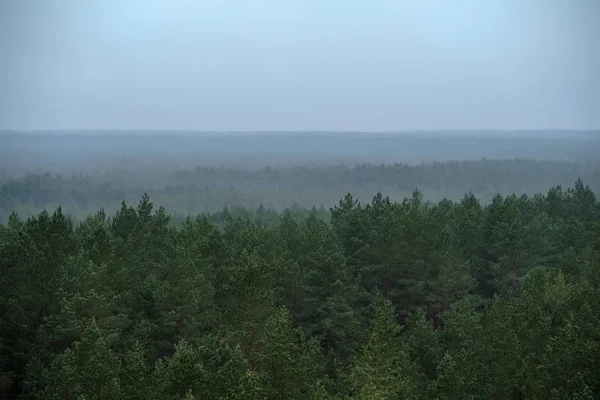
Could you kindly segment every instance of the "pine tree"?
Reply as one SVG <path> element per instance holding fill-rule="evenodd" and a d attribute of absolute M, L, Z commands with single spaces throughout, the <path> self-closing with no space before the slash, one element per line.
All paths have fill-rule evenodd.
<path fill-rule="evenodd" d="M 240 349 L 236 347 L 232 348 L 226 344 L 208 337 L 203 345 L 197 348 L 184 341 L 177 344 L 173 357 L 158 361 L 151 378 L 153 396 L 165 399 L 180 399 L 190 395 L 194 398 L 209 399 L 258 399 L 262 397 L 263 389 L 259 378 L 249 370 L 249 366 Z"/>
<path fill-rule="evenodd" d="M 2 311 L 0 322 L 1 336 L 5 338 L 1 357 L 9 366 L 9 370 L 14 372 L 11 386 L 8 390 L 10 396 L 18 392 L 25 378 L 27 364 L 35 349 L 35 343 L 40 327 L 60 312 L 60 301 L 59 290 L 62 277 L 61 266 L 75 250 L 76 242 L 73 233 L 73 222 L 63 214 L 60 207 L 52 214 L 44 211 L 37 216 L 24 222 L 19 219 L 17 215 L 13 214 L 6 229 L 2 229 L 0 240 L 0 281 L 3 292 L 0 296 Z"/>
<path fill-rule="evenodd" d="M 416 368 L 421 377 L 421 382 L 424 388 L 433 380 L 436 378 L 436 371 L 442 355 L 442 349 L 439 342 L 439 333 L 434 329 L 432 321 L 427 319 L 426 313 L 423 309 L 419 309 L 407 316 L 406 323 L 406 331 L 402 338 L 403 344 L 403 348 L 411 361 L 415 363 Z"/>
<path fill-rule="evenodd" d="M 87 323 L 81 339 L 66 350 L 55 359 L 45 377 L 45 386 L 39 397 L 45 399 L 79 398 L 94 399 L 120 399 L 122 395 L 119 378 L 120 372 L 120 361 L 112 352 L 93 319 Z"/>
<path fill-rule="evenodd" d="M 331 216 L 331 224 L 339 239 L 350 269 L 353 273 L 357 273 L 361 265 L 359 253 L 366 244 L 368 240 L 365 234 L 364 228 L 365 222 L 363 209 L 358 200 L 353 198 L 349 192 L 339 203 L 330 210 Z"/>
<path fill-rule="evenodd" d="M 273 398 L 298 399 L 304 399 L 311 393 L 317 381 L 324 377 L 325 365 L 318 341 L 307 338 L 301 330 L 293 328 L 289 312 L 285 308 L 281 308 L 267 321 L 260 359 L 260 369 L 266 376 Z"/>
<path fill-rule="evenodd" d="M 353 353 L 356 349 L 356 342 L 359 329 L 360 318 L 354 306 L 361 294 L 356 282 L 352 277 L 333 233 L 324 223 L 311 216 L 304 221 L 301 242 L 306 250 L 300 261 L 301 268 L 306 272 L 304 292 L 305 296 L 303 312 L 299 317 L 299 323 L 308 332 L 320 340 L 326 352 L 333 351 L 345 357 Z"/>
<path fill-rule="evenodd" d="M 396 312 L 390 301 L 379 296 L 375 298 L 371 327 L 368 342 L 364 345 L 359 354 L 353 361 L 350 368 L 349 381 L 352 399 L 401 399 L 416 398 L 414 372 L 408 358 L 408 354 L 401 348 L 399 334 L 400 328 L 396 322 Z"/>
<path fill-rule="evenodd" d="M 495 293 L 504 293 L 515 288 L 518 280 L 523 274 L 525 268 L 530 268 L 527 251 L 528 245 L 527 237 L 525 233 L 526 229 L 518 205 L 518 200 L 515 194 L 504 199 L 499 195 L 494 197 L 491 204 L 486 209 L 486 218 L 483 235 L 486 250 L 485 257 L 487 264 L 478 277 L 485 294 L 491 297 Z"/>
<path fill-rule="evenodd" d="M 232 266 L 228 269 L 228 276 L 226 281 L 220 282 L 219 291 L 221 295 L 215 302 L 220 309 L 225 323 L 221 328 L 221 332 L 234 343 L 239 343 L 247 356 L 253 370 L 257 370 L 260 337 L 265 333 L 261 330 L 274 308 L 273 274 L 274 268 L 259 256 L 256 251 L 250 253 L 244 250 Z"/>
<path fill-rule="evenodd" d="M 120 379 L 123 399 L 131 399 L 150 398 L 152 397 L 148 390 L 151 385 L 150 376 L 151 371 L 146 359 L 146 350 L 137 341 L 132 348 L 125 353 L 122 364 Z"/>

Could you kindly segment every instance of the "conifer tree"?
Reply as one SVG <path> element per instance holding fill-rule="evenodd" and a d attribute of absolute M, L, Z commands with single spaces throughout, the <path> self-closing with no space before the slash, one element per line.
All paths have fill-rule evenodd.
<path fill-rule="evenodd" d="M 94 399 L 120 399 L 122 395 L 120 380 L 120 363 L 118 358 L 114 355 L 105 339 L 96 324 L 94 319 L 90 319 L 87 323 L 80 341 L 76 342 L 53 361 L 45 377 L 45 386 L 39 397 L 45 399 L 79 398 Z"/>
<path fill-rule="evenodd" d="M 368 340 L 361 350 L 359 354 L 352 362 L 348 379 L 352 399 L 383 399 L 416 398 L 415 374 L 407 354 L 401 345 L 399 336 L 400 328 L 396 321 L 396 313 L 392 304 L 381 296 L 377 296 L 374 303 L 372 321 Z"/>
<path fill-rule="evenodd" d="M 324 359 L 318 341 L 312 338 L 308 338 L 301 330 L 293 328 L 289 313 L 285 308 L 281 308 L 267 321 L 260 359 L 260 369 L 265 375 L 272 393 L 272 398 L 299 399 L 305 399 L 314 389 L 318 381 L 324 377 L 325 369 Z"/>

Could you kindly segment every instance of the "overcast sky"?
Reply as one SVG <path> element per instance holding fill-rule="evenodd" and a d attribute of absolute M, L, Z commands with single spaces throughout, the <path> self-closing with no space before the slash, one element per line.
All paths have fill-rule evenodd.
<path fill-rule="evenodd" d="M 600 128 L 600 0 L 54 0 L 0 0 L 0 127 L 6 129 L 160 129 L 237 130 L 359 130 L 575 128 Z"/>

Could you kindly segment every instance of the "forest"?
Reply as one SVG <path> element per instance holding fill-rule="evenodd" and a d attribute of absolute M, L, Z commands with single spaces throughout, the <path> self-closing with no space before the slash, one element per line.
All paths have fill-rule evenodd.
<path fill-rule="evenodd" d="M 347 194 L 328 210 L 294 208 L 281 211 L 262 209 L 240 216 L 225 212 L 187 217 L 174 226 L 168 213 L 145 193 L 135 204 L 122 203 L 113 215 L 101 209 L 76 222 L 57 207 L 26 218 L 13 212 L 0 227 L 0 397 L 30 399 L 548 399 L 592 399 L 600 397 L 600 205 L 593 190 L 580 179 L 565 189 L 559 185 L 534 195 L 497 195 L 485 204 L 470 191 L 457 200 L 426 201 L 419 189 L 396 201 L 376 192 L 368 203 Z"/>
<path fill-rule="evenodd" d="M 600 397 L 600 260 L 600 136 L 595 132 L 523 132 L 366 134 L 340 133 L 262 134 L 66 133 L 3 133 L 0 154 L 0 399 L 268 399 L 359 400 L 391 399 L 592 399 Z"/>
<path fill-rule="evenodd" d="M 118 210 L 122 201 L 135 204 L 145 191 L 158 204 L 163 205 L 178 224 L 188 215 L 222 213 L 226 207 L 229 213 L 244 215 L 259 208 L 281 212 L 288 208 L 308 208 L 315 207 L 324 211 L 336 204 L 346 193 L 352 193 L 361 203 L 369 202 L 375 193 L 381 192 L 394 201 L 401 201 L 417 188 L 422 192 L 425 200 L 437 202 L 445 198 L 458 202 L 467 191 L 473 193 L 486 205 L 498 194 L 534 195 L 556 185 L 569 186 L 580 177 L 596 194 L 600 192 L 600 164 L 520 159 L 498 160 L 483 160 L 433 162 L 416 164 L 372 164 L 313 166 L 286 166 L 252 169 L 236 167 L 211 166 L 188 169 L 159 170 L 159 162 L 152 168 L 114 168 L 101 173 L 85 174 L 32 173 L 21 178 L 10 178 L 0 185 L 0 220 L 6 222 L 13 211 L 24 217 L 34 216 L 45 209 L 54 209 L 61 206 L 64 213 L 80 221 L 101 208 L 111 215 Z"/>
<path fill-rule="evenodd" d="M 0 0 L 0 400 L 600 400 L 600 1 L 494 1 L 152 0 L 50 1 Z"/>
<path fill-rule="evenodd" d="M 10 214 L 16 211 L 23 219 L 61 206 L 64 213 L 78 222 L 102 208 L 111 216 L 118 210 L 122 201 L 135 205 L 145 191 L 156 204 L 163 205 L 178 225 L 187 215 L 223 213 L 245 215 L 260 208 L 281 212 L 289 208 L 318 208 L 323 216 L 348 192 L 364 204 L 370 202 L 374 194 L 380 192 L 394 201 L 401 201 L 418 187 L 426 201 L 459 200 L 470 191 L 485 205 L 497 194 L 535 195 L 558 185 L 568 187 L 580 177 L 596 194 L 600 193 L 600 131 L 468 131 L 388 133 L 292 132 L 221 133 L 144 131 L 20 132 L 0 132 L 0 221 L 7 222 Z"/>

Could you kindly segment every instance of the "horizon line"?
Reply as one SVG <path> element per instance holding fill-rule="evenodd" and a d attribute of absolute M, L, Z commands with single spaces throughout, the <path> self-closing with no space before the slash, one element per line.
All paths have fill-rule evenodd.
<path fill-rule="evenodd" d="M 115 132 L 166 133 L 215 133 L 219 134 L 224 133 L 351 133 L 384 134 L 413 133 L 441 133 L 445 132 L 470 133 L 495 132 L 507 133 L 528 132 L 600 132 L 600 127 L 596 128 L 513 128 L 509 129 L 491 128 L 472 128 L 468 129 L 454 128 L 429 129 L 379 130 L 353 130 L 309 129 L 241 129 L 237 130 L 231 129 L 188 129 L 166 128 L 65 128 L 67 129 L 55 128 L 25 129 L 0 129 L 0 132 L 7 133 L 73 133 L 96 132 L 108 133 Z"/>

